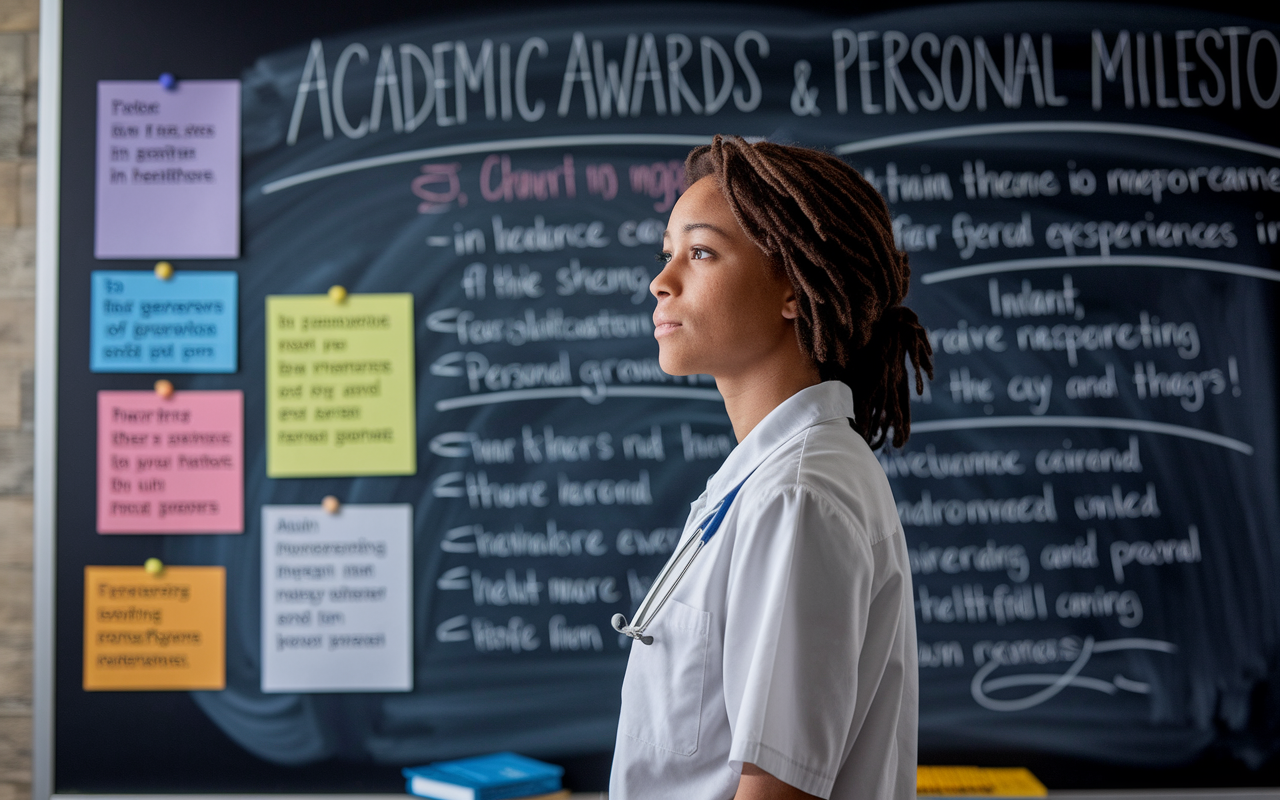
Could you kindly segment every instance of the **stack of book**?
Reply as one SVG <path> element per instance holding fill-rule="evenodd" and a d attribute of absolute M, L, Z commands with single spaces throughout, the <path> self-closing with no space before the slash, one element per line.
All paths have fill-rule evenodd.
<path fill-rule="evenodd" d="M 562 787 L 563 768 L 509 752 L 503 752 L 477 757 L 438 762 L 418 767 L 406 768 L 402 771 L 407 780 L 406 790 L 411 794 L 432 800 L 559 800 L 569 797 L 569 792 Z"/>

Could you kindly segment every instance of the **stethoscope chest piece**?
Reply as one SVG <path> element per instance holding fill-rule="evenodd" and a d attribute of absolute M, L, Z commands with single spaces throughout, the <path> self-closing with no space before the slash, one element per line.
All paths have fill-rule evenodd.
<path fill-rule="evenodd" d="M 644 644 L 651 645 L 653 641 L 653 637 L 642 632 L 632 628 L 623 614 L 617 612 L 612 619 L 612 627 L 617 631 L 638 640 Z"/>

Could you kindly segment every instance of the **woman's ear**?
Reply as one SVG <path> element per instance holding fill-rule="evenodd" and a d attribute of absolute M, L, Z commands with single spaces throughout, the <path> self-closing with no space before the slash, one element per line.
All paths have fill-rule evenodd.
<path fill-rule="evenodd" d="M 785 295 L 782 311 L 782 315 L 785 319 L 792 320 L 797 319 L 799 315 L 798 302 L 794 289 L 788 284 L 787 294 Z"/>

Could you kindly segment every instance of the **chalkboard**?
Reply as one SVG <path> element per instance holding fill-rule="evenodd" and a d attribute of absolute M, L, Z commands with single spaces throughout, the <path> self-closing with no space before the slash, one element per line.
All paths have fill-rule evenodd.
<path fill-rule="evenodd" d="M 60 792 L 397 791 L 399 766 L 505 748 L 567 764 L 575 789 L 603 789 L 628 645 L 607 623 L 614 612 L 631 612 L 672 548 L 686 507 L 734 444 L 723 406 L 709 377 L 672 378 L 658 369 L 647 292 L 666 215 L 681 191 L 683 154 L 719 131 L 826 148 L 842 156 L 885 194 L 914 274 L 909 302 L 929 329 L 938 372 L 913 409 L 912 439 L 903 451 L 881 451 L 908 538 L 920 636 L 921 763 L 1029 764 L 1053 787 L 1274 785 L 1280 748 L 1280 509 L 1277 464 L 1276 242 L 1280 240 L 1280 42 L 1275 24 L 1193 9 L 1043 3 L 951 5 L 857 17 L 766 5 L 508 9 L 502 15 L 277 17 L 223 56 L 199 55 L 242 28 L 232 10 L 190 18 L 191 77 L 242 79 L 242 258 L 177 265 L 239 274 L 239 372 L 173 377 L 178 389 L 244 391 L 245 533 L 219 536 L 98 536 L 92 514 L 95 391 L 148 388 L 154 376 L 89 373 L 87 320 L 92 216 L 93 90 L 96 80 L 149 78 L 171 65 L 128 53 L 122 19 L 68 3 L 64 22 L 57 484 L 57 626 L 52 789 Z M 412 690 L 400 693 L 263 692 L 262 507 L 318 504 L 329 493 L 348 503 L 412 506 Z M 360 294 L 411 293 L 414 325 L 417 473 L 353 478 L 267 478 L 266 298 L 323 293 L 335 284 Z M 187 693 L 84 693 L 81 684 L 84 566 L 138 563 L 155 554 L 167 563 L 226 567 L 226 689 Z"/>

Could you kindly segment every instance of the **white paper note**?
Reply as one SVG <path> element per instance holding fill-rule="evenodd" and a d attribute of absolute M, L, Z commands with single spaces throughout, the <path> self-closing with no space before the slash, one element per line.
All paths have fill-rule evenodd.
<path fill-rule="evenodd" d="M 381 505 L 345 505 L 334 515 L 316 506 L 264 506 L 262 510 L 262 692 L 296 692 L 410 691 L 412 686 L 411 568 L 412 511 L 409 504 Z"/>

